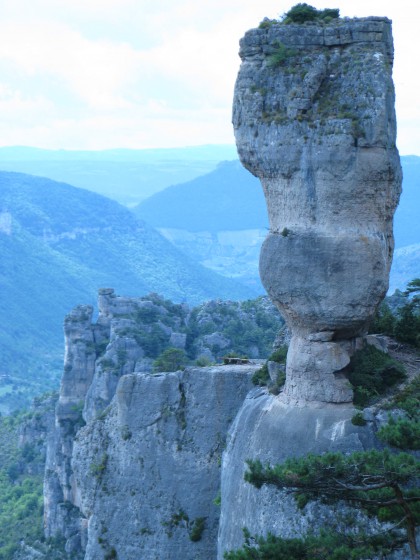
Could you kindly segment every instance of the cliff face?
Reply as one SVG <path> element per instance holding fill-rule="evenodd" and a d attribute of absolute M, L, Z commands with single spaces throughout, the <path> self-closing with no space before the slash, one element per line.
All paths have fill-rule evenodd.
<path fill-rule="evenodd" d="M 257 490 L 243 480 L 247 457 L 275 464 L 289 457 L 329 451 L 354 451 L 368 449 L 378 445 L 375 435 L 380 419 L 372 415 L 369 424 L 362 429 L 352 425 L 352 392 L 344 373 L 353 352 L 362 345 L 368 324 L 387 289 L 393 249 L 392 220 L 401 189 L 401 170 L 395 142 L 396 129 L 392 77 L 393 48 L 390 22 L 386 17 L 335 21 L 327 25 L 270 25 L 249 31 L 241 41 L 240 55 L 242 62 L 235 89 L 233 119 L 238 150 L 242 163 L 261 180 L 270 219 L 270 232 L 263 245 L 260 258 L 260 275 L 269 295 L 281 311 L 292 334 L 287 360 L 285 390 L 278 398 L 263 392 L 249 395 L 233 424 L 222 468 L 222 510 L 219 534 L 219 559 L 224 551 L 237 548 L 243 544 L 242 527 L 249 527 L 255 535 L 271 532 L 284 537 L 300 536 L 320 526 L 340 524 L 344 513 L 318 504 L 307 506 L 303 514 L 288 494 L 265 488 Z"/>
<path fill-rule="evenodd" d="M 386 290 L 393 247 L 392 218 L 400 192 L 401 174 L 395 142 L 394 96 L 391 76 L 392 46 L 390 23 L 385 17 L 338 21 L 327 25 L 273 25 L 248 32 L 241 43 L 242 64 L 235 89 L 234 124 L 241 161 L 262 181 L 269 211 L 270 231 L 261 253 L 261 277 L 272 299 L 284 315 L 292 332 L 287 362 L 286 390 L 277 397 L 260 388 L 248 394 L 257 365 L 194 368 L 151 376 L 147 345 L 161 339 L 183 349 L 188 342 L 198 355 L 212 357 L 230 345 L 214 316 L 227 317 L 257 358 L 259 352 L 242 307 L 234 322 L 225 307 L 211 301 L 187 319 L 180 305 L 178 318 L 168 322 L 168 306 L 152 301 L 116 297 L 112 290 L 101 290 L 98 321 L 93 325 L 91 307 L 80 306 L 66 318 L 66 362 L 54 429 L 48 445 L 45 491 L 46 536 L 64 535 L 70 558 L 132 560 L 222 559 L 224 551 L 243 545 L 242 527 L 247 527 L 255 534 L 272 533 L 299 537 L 322 524 L 345 523 L 332 508 L 316 504 L 308 505 L 303 516 L 290 496 L 252 487 L 243 480 L 246 458 L 275 462 L 290 457 L 333 450 L 350 451 L 376 447 L 375 431 L 382 420 L 371 411 L 367 427 L 352 426 L 352 393 L 344 374 L 352 353 L 362 345 L 367 325 Z M 201 325 L 205 326 L 201 340 L 192 344 L 191 338 Z M 221 479 L 221 515 L 214 502 Z"/>
<path fill-rule="evenodd" d="M 291 400 L 314 400 L 332 402 L 351 402 L 352 395 L 344 378 L 338 374 L 348 363 L 359 336 L 364 334 L 378 304 L 386 293 L 393 248 L 392 220 L 401 189 L 401 170 L 395 142 L 396 130 L 392 76 L 393 47 L 390 21 L 385 18 L 339 20 L 328 25 L 274 25 L 249 31 L 241 41 L 240 54 L 242 62 L 235 89 L 233 120 L 238 150 L 242 163 L 261 180 L 269 212 L 270 232 L 263 245 L 260 258 L 260 275 L 269 295 L 281 311 L 293 333 L 288 357 L 286 391 Z"/>
<path fill-rule="evenodd" d="M 139 557 L 143 559 L 215 558 L 220 507 L 214 501 L 220 492 L 221 455 L 225 446 L 227 431 L 252 384 L 250 378 L 259 365 L 204 367 L 190 367 L 183 371 L 153 375 L 149 373 L 151 360 L 145 357 L 148 317 L 161 324 L 172 344 L 185 345 L 186 335 L 180 332 L 182 322 L 155 299 L 117 297 L 112 290 L 102 289 L 99 295 L 99 317 L 92 323 L 92 306 L 78 306 L 65 319 L 65 366 L 54 423 L 48 437 L 44 490 L 46 537 L 63 537 L 68 558 L 90 560 L 117 557 L 121 560 Z M 195 319 L 208 317 L 219 305 L 207 303 Z M 175 311 L 182 312 L 182 306 L 174 306 Z"/>

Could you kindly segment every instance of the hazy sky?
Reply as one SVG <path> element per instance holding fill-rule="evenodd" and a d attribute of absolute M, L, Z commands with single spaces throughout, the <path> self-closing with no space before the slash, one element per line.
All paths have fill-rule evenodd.
<path fill-rule="evenodd" d="M 234 142 L 231 124 L 231 107 L 234 82 L 239 66 L 238 41 L 247 29 L 254 27 L 266 16 L 276 18 L 297 2 L 276 0 L 0 0 L 0 145 L 26 145 L 46 148 L 85 149 L 170 147 L 203 144 Z M 420 4 L 417 0 L 342 0 L 326 2 L 308 0 L 316 8 L 339 7 L 342 16 L 386 15 L 392 19 L 396 52 L 394 71 L 397 97 L 398 145 L 402 154 L 420 154 L 420 74 L 419 70 L 420 38 L 419 28 Z"/>

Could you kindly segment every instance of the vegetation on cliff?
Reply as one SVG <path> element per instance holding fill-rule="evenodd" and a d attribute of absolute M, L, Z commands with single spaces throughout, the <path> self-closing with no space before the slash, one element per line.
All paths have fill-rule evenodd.
<path fill-rule="evenodd" d="M 337 519 L 337 527 L 326 529 L 317 534 L 309 534 L 301 539 L 286 539 L 271 535 L 265 537 L 253 537 L 249 531 L 245 531 L 245 543 L 243 549 L 226 553 L 225 560 L 280 560 L 284 558 L 335 560 L 360 560 L 370 558 L 374 555 L 385 555 L 408 544 L 411 559 L 417 559 L 419 554 L 416 543 L 416 530 L 420 522 L 420 491 L 418 484 L 420 473 L 420 463 L 415 455 L 405 452 L 418 449 L 420 412 L 418 406 L 420 395 L 420 377 L 418 376 L 384 405 L 385 410 L 397 408 L 406 415 L 395 420 L 390 416 L 389 422 L 378 431 L 379 439 L 392 446 L 399 448 L 398 453 L 389 448 L 347 454 L 338 452 L 289 459 L 278 465 L 264 465 L 258 460 L 249 460 L 245 480 L 258 488 L 269 485 L 293 494 L 299 508 L 304 509 L 309 502 L 316 500 L 329 504 L 346 503 L 349 508 L 346 515 L 345 531 Z M 376 525 L 372 520 L 386 525 Z"/>
<path fill-rule="evenodd" d="M 19 437 L 23 424 L 29 421 L 32 413 L 17 413 L 8 417 L 0 417 L 0 560 L 11 560 L 13 553 L 18 549 L 20 540 L 32 542 L 43 537 L 42 515 L 43 511 L 43 496 L 42 491 L 44 458 L 36 444 L 27 442 L 23 446 L 19 446 Z"/>
<path fill-rule="evenodd" d="M 420 348 L 420 278 L 415 278 L 408 284 L 407 289 L 403 292 L 398 292 L 381 304 L 374 321 L 370 328 L 371 332 L 384 334 L 389 336 L 393 336 L 399 341 Z M 390 308 L 394 305 L 394 311 Z"/>
<path fill-rule="evenodd" d="M 308 22 L 316 22 L 319 24 L 327 24 L 339 18 L 339 9 L 334 9 L 328 8 L 320 10 L 306 3 L 298 3 L 289 10 L 278 20 L 272 20 L 265 18 L 260 24 L 260 28 L 264 28 L 279 23 L 288 25 L 289 24 L 304 24 Z"/>

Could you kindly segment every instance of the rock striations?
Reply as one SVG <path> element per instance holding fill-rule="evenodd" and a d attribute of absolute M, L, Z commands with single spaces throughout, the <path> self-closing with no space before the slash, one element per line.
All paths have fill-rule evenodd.
<path fill-rule="evenodd" d="M 386 292 L 393 249 L 392 218 L 400 195 L 402 175 L 395 141 L 396 129 L 392 75 L 393 47 L 390 21 L 385 18 L 371 18 L 335 20 L 330 24 L 285 25 L 275 24 L 249 31 L 241 41 L 240 54 L 243 62 L 236 82 L 233 117 L 237 146 L 241 162 L 262 181 L 270 222 L 270 232 L 263 245 L 260 258 L 260 274 L 267 291 L 282 313 L 293 334 L 288 356 L 286 392 L 291 400 L 312 400 L 328 402 L 351 402 L 352 396 L 344 377 L 339 373 L 347 364 L 359 337 L 365 334 L 368 323 Z"/>

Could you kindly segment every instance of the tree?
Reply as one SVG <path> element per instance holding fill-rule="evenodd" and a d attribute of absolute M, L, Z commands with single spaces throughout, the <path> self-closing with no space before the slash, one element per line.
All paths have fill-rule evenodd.
<path fill-rule="evenodd" d="M 398 318 L 394 330 L 397 340 L 420 347 L 420 278 L 414 278 L 408 285 L 403 295 L 408 298 L 411 297 L 407 304 L 402 307 L 398 312 Z"/>
<path fill-rule="evenodd" d="M 409 283 L 405 292 L 403 293 L 406 295 L 414 295 L 412 302 L 420 306 L 420 278 L 416 278 L 409 282 Z"/>
<path fill-rule="evenodd" d="M 406 453 L 393 454 L 387 449 L 381 451 L 373 450 L 345 455 L 341 453 L 327 453 L 323 455 L 311 455 L 301 458 L 292 458 L 276 466 L 264 465 L 259 461 L 247 461 L 249 470 L 245 474 L 245 480 L 259 488 L 266 483 L 294 494 L 301 508 L 310 500 L 320 500 L 325 503 L 333 503 L 339 500 L 346 502 L 351 507 L 363 508 L 369 515 L 374 516 L 380 521 L 394 522 L 392 528 L 387 530 L 389 539 L 380 546 L 400 546 L 404 543 L 408 543 L 412 559 L 420 559 L 416 543 L 416 530 L 420 517 L 420 489 L 411 487 L 420 474 L 420 464 L 413 456 Z M 275 558 L 270 556 L 248 556 L 248 558 Z M 405 527 L 405 532 L 398 535 L 397 529 Z M 367 544 L 373 538 L 365 536 Z M 343 542 L 350 537 L 343 535 Z M 367 558 L 360 554 L 357 558 Z M 334 556 L 324 556 L 324 558 L 334 558 Z"/>
<path fill-rule="evenodd" d="M 296 23 L 301 24 L 310 21 L 320 20 L 329 21 L 339 17 L 339 9 L 330 9 L 318 10 L 314 7 L 305 3 L 299 3 L 292 7 L 285 15 L 283 21 L 285 23 Z"/>
<path fill-rule="evenodd" d="M 154 362 L 153 367 L 155 372 L 171 372 L 176 371 L 184 367 L 187 362 L 187 358 L 184 350 L 177 348 L 170 347 L 163 351 Z"/>
<path fill-rule="evenodd" d="M 383 535 L 365 536 L 361 540 L 360 535 L 356 536 L 324 531 L 317 535 L 309 535 L 302 539 L 293 538 L 285 539 L 269 534 L 265 537 L 252 537 L 248 531 L 244 529 L 245 539 L 245 545 L 241 550 L 226 552 L 224 556 L 225 560 L 359 560 L 363 559 L 370 560 L 378 554 L 389 553 L 396 549 L 396 539 L 391 543 Z"/>
<path fill-rule="evenodd" d="M 395 317 L 391 310 L 389 306 L 386 302 L 382 302 L 378 309 L 373 321 L 369 329 L 370 333 L 380 334 L 384 334 L 388 336 L 393 336 L 394 332 L 395 324 Z"/>

